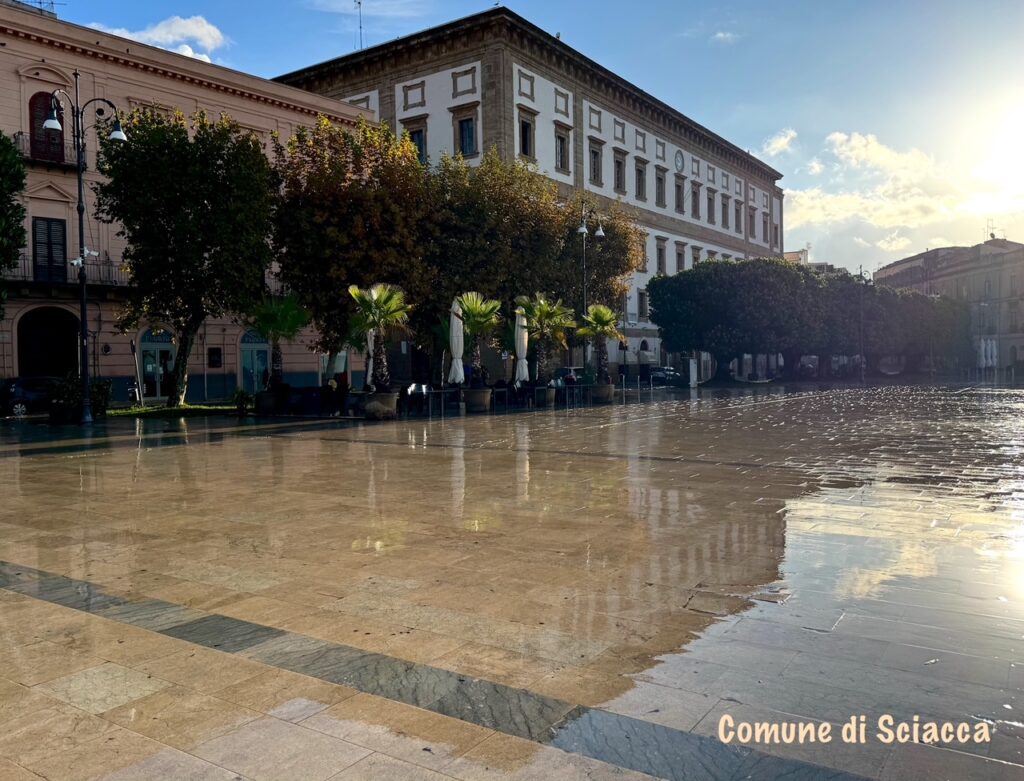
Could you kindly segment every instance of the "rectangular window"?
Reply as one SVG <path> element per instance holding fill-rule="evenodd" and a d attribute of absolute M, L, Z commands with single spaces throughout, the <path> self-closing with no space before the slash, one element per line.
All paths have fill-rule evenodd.
<path fill-rule="evenodd" d="M 691 248 L 691 252 L 692 262 L 694 266 L 700 262 L 700 258 L 701 248 L 696 246 Z"/>
<path fill-rule="evenodd" d="M 557 171 L 564 173 L 569 173 L 569 139 L 567 131 L 556 129 L 555 134 L 555 167 Z"/>
<path fill-rule="evenodd" d="M 709 224 L 715 224 L 716 203 L 715 192 L 709 189 L 706 194 L 707 202 L 707 220 Z"/>
<path fill-rule="evenodd" d="M 667 265 L 665 240 L 658 240 L 656 250 L 656 269 L 658 274 L 667 274 Z"/>
<path fill-rule="evenodd" d="M 410 139 L 417 149 L 418 156 L 420 163 L 426 163 L 427 159 L 426 136 L 426 132 L 425 128 L 417 128 L 409 132 Z"/>
<path fill-rule="evenodd" d="M 779 225 L 773 225 L 773 236 L 772 243 L 773 247 L 777 247 L 779 244 Z"/>
<path fill-rule="evenodd" d="M 603 152 L 603 145 L 596 143 L 592 140 L 589 147 L 590 165 L 589 175 L 590 183 L 599 186 L 603 186 L 603 174 L 602 170 Z"/>
<path fill-rule="evenodd" d="M 756 238 L 756 216 L 757 212 L 756 207 L 752 206 L 749 209 L 748 222 L 747 226 L 751 240 Z"/>
<path fill-rule="evenodd" d="M 34 280 L 40 282 L 55 282 L 62 283 L 67 281 L 67 240 L 65 220 L 34 217 L 32 221 L 32 229 Z"/>
<path fill-rule="evenodd" d="M 475 118 L 471 117 L 459 119 L 458 124 L 459 151 L 464 157 L 468 157 L 477 154 L 476 133 L 476 125 Z"/>
<path fill-rule="evenodd" d="M 649 317 L 648 294 L 646 290 L 638 290 L 638 316 L 641 321 L 648 321 Z"/>
<path fill-rule="evenodd" d="M 1011 272 L 1010 279 L 1010 294 L 1014 296 L 1017 292 L 1017 276 L 1016 272 Z"/>
<path fill-rule="evenodd" d="M 708 165 L 707 168 L 707 176 L 709 181 L 713 183 L 715 182 L 716 174 L 716 170 L 714 166 Z"/>
<path fill-rule="evenodd" d="M 768 240 L 768 215 L 766 212 L 762 214 L 762 241 L 767 242 Z"/>
<path fill-rule="evenodd" d="M 681 272 L 685 270 L 685 250 L 679 247 L 676 251 L 676 273 Z"/>
<path fill-rule="evenodd" d="M 520 132 L 520 154 L 524 157 L 530 159 L 535 159 L 534 128 L 534 121 L 532 116 L 527 116 L 521 115 L 519 124 Z"/>
<path fill-rule="evenodd" d="M 617 193 L 626 194 L 625 181 L 625 153 L 616 151 L 614 162 L 614 189 Z"/>
<path fill-rule="evenodd" d="M 223 363 L 222 348 L 220 347 L 208 347 L 207 368 L 216 369 L 222 368 Z"/>
<path fill-rule="evenodd" d="M 635 171 L 635 197 L 639 200 L 646 200 L 646 164 L 642 163 L 637 163 Z"/>
<path fill-rule="evenodd" d="M 735 205 L 734 213 L 735 223 L 735 231 L 740 234 L 742 233 L 742 205 L 738 200 Z"/>
<path fill-rule="evenodd" d="M 728 190 L 729 186 L 730 178 L 727 173 L 723 172 L 721 177 L 723 189 Z"/>
<path fill-rule="evenodd" d="M 666 190 L 665 173 L 663 169 L 656 169 L 656 205 L 660 207 L 666 207 Z"/>
<path fill-rule="evenodd" d="M 723 196 L 721 206 L 721 224 L 723 229 L 729 229 L 729 200 L 728 196 Z"/>
<path fill-rule="evenodd" d="M 685 178 L 676 176 L 674 187 L 674 197 L 675 211 L 678 213 L 685 213 Z"/>
<path fill-rule="evenodd" d="M 700 220 L 700 185 L 695 182 L 691 184 L 691 218 Z"/>

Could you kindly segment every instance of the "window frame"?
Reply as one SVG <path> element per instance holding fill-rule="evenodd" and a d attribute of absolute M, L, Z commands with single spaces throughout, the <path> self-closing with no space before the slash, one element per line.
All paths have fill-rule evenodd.
<path fill-rule="evenodd" d="M 625 173 L 628 154 L 624 149 L 613 148 L 613 191 L 618 194 L 627 195 Z"/>
<path fill-rule="evenodd" d="M 556 172 L 567 175 L 571 173 L 571 160 L 573 156 L 571 128 L 566 124 L 556 121 L 554 124 L 554 167 Z M 562 165 L 559 165 L 559 154 L 560 142 L 564 144 L 564 148 Z"/>
<path fill-rule="evenodd" d="M 473 159 L 479 157 L 481 145 L 480 132 L 479 101 L 452 107 L 449 109 L 452 118 L 453 134 L 453 146 L 454 154 L 461 154 L 464 159 Z M 462 148 L 462 123 L 467 120 L 472 120 L 474 151 L 468 155 Z"/>
<path fill-rule="evenodd" d="M 590 184 L 599 187 L 604 187 L 603 174 L 603 153 L 605 142 L 601 139 L 592 136 L 588 136 L 588 180 Z M 595 153 L 597 162 L 596 175 L 594 166 Z"/>
<path fill-rule="evenodd" d="M 655 205 L 660 208 L 667 208 L 667 177 L 668 169 L 662 166 L 655 166 Z"/>

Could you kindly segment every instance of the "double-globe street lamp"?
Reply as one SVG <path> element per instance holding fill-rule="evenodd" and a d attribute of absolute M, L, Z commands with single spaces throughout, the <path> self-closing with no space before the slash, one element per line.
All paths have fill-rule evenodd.
<path fill-rule="evenodd" d="M 71 263 L 78 267 L 78 277 L 80 293 L 80 375 L 82 399 L 81 424 L 86 425 L 93 423 L 90 389 L 87 308 L 87 287 L 85 231 L 84 177 L 85 165 L 85 109 L 93 103 L 105 104 L 113 113 L 113 128 L 109 136 L 110 140 L 127 141 L 120 122 L 116 105 L 106 98 L 94 98 L 80 105 L 80 72 L 76 69 L 73 74 L 75 84 L 74 98 L 61 88 L 51 93 L 50 112 L 42 128 L 62 133 L 63 129 L 58 115 L 62 112 L 61 94 L 71 103 L 73 126 L 73 139 L 76 157 L 78 196 L 77 206 L 79 241 L 79 257 Z M 95 110 L 97 118 L 102 120 L 105 109 L 101 106 Z"/>
<path fill-rule="evenodd" d="M 576 233 L 581 236 L 582 246 L 582 304 L 581 317 L 585 317 L 587 313 L 587 281 L 586 248 L 589 231 L 587 222 L 589 217 L 597 217 L 598 227 L 594 234 L 596 239 L 603 239 L 605 235 L 600 217 L 594 210 L 584 206 L 582 213 L 581 223 Z M 589 346 L 589 340 L 586 340 L 584 348 L 584 364 L 589 366 L 589 357 L 587 353 Z"/>

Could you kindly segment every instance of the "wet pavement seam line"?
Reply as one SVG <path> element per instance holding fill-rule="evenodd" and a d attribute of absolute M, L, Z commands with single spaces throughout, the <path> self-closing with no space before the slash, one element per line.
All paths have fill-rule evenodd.
<path fill-rule="evenodd" d="M 785 778 L 800 781 L 867 781 L 864 777 L 799 760 L 784 758 L 744 746 L 725 745 L 716 739 L 595 708 L 578 705 L 506 685 L 214 613 L 208 613 L 158 599 L 131 599 L 108 593 L 96 584 L 0 560 L 0 588 L 27 596 L 158 633 L 410 705 L 609 764 L 674 781 L 730 781 Z"/>

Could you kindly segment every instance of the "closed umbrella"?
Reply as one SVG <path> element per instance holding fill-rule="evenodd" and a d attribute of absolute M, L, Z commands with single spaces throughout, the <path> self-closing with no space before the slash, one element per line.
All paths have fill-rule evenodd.
<path fill-rule="evenodd" d="M 465 380 L 462 357 L 464 349 L 464 333 L 461 307 L 456 298 L 452 304 L 450 318 L 450 348 L 452 359 L 448 380 L 451 384 L 462 384 Z"/>
<path fill-rule="evenodd" d="M 514 378 L 516 382 L 529 382 L 529 370 L 527 361 L 528 343 L 528 335 L 525 318 L 525 314 L 522 308 L 516 309 L 515 332 L 515 351 L 517 360 Z"/>

